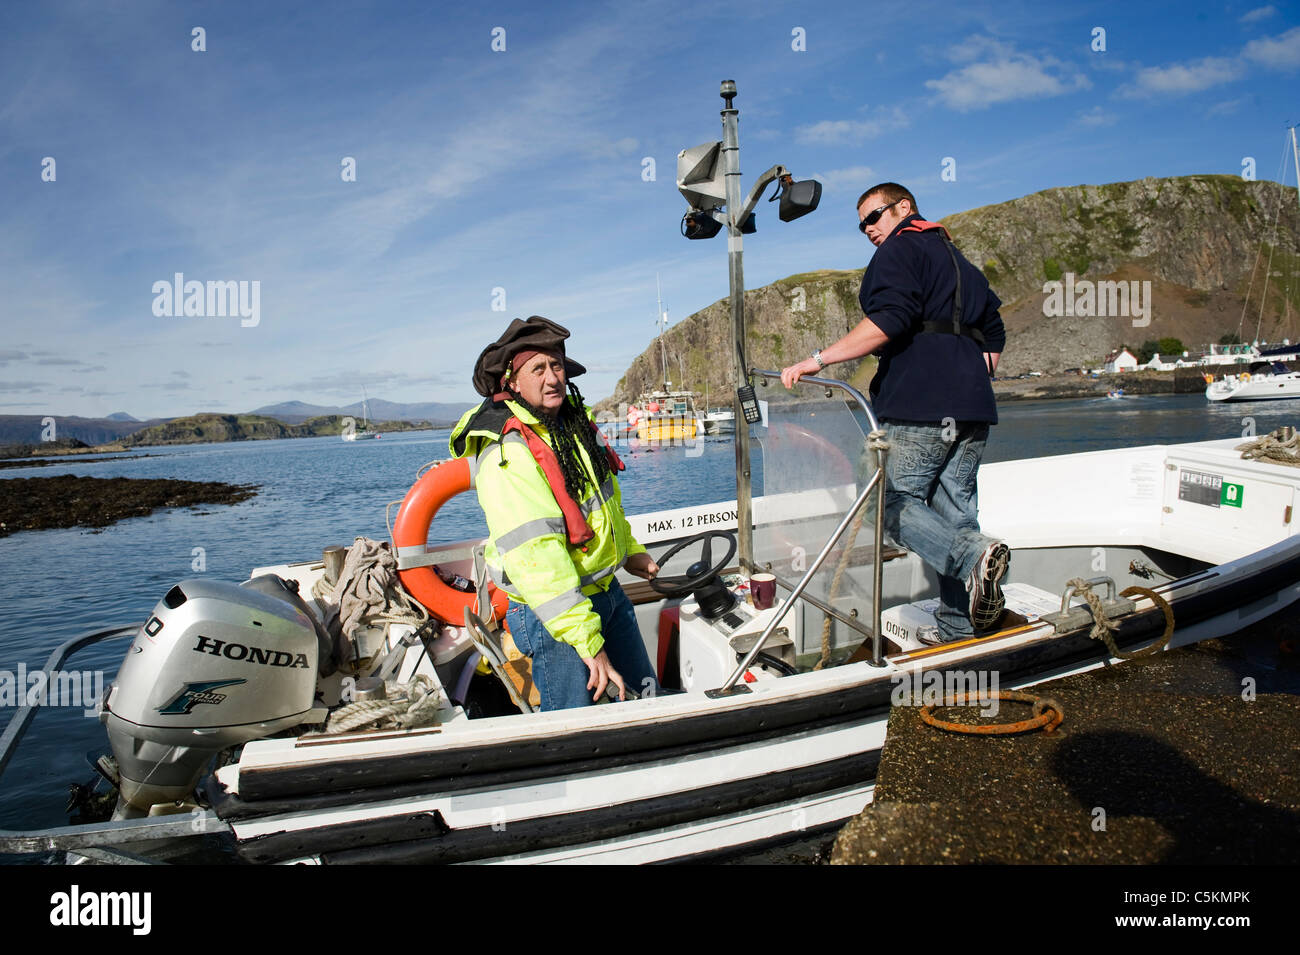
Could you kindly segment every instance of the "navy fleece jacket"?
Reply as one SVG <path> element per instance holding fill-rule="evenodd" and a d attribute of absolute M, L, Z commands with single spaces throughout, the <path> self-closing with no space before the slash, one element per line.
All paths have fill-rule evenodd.
<path fill-rule="evenodd" d="M 936 321 L 951 325 L 956 278 L 951 258 L 939 231 L 909 232 L 901 231 L 920 216 L 905 218 L 877 249 L 864 274 L 859 299 L 864 314 L 890 338 L 869 389 L 877 418 L 894 421 L 939 424 L 947 417 L 959 422 L 997 422 L 997 413 L 984 352 L 1001 353 L 1005 345 L 1005 331 L 998 311 L 1001 303 L 981 272 L 958 252 L 963 300 L 962 323 L 978 328 L 984 334 L 984 347 L 964 335 L 920 332 L 923 322 Z"/>

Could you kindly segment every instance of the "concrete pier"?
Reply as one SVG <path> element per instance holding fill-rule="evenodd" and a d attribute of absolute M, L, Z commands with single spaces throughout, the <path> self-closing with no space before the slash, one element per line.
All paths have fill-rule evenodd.
<path fill-rule="evenodd" d="M 1016 736 L 974 736 L 949 733 L 922 723 L 917 706 L 893 708 L 873 803 L 841 831 L 832 855 L 833 864 L 956 863 L 1258 864 L 1300 862 L 1300 658 L 1295 653 L 1300 623 L 1274 619 L 1241 634 L 1039 685 L 1029 691 L 1058 700 L 1066 710 L 1064 724 L 1051 736 L 1039 731 Z M 976 707 L 953 707 L 935 713 L 952 722 L 983 722 Z M 1025 704 L 1002 703 L 998 723 L 1029 717 Z"/>

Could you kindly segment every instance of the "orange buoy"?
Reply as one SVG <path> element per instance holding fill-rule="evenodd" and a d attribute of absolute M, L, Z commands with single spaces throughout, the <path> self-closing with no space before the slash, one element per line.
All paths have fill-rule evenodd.
<path fill-rule="evenodd" d="M 438 463 L 425 473 L 408 492 L 402 502 L 393 531 L 393 541 L 399 560 L 412 554 L 411 548 L 418 548 L 420 553 L 426 553 L 429 530 L 440 507 L 453 497 L 472 488 L 473 482 L 468 458 L 459 458 Z M 409 593 L 434 615 L 446 623 L 458 626 L 463 625 L 465 607 L 475 608 L 478 595 L 457 590 L 444 583 L 432 566 L 421 566 L 399 570 L 399 578 Z M 503 619 L 508 606 L 509 595 L 490 584 L 489 597 L 496 619 Z"/>

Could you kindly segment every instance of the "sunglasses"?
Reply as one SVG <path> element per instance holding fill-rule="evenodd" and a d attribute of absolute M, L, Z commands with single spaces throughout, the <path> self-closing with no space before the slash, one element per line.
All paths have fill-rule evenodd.
<path fill-rule="evenodd" d="M 867 227 L 874 225 L 881 217 L 885 211 L 903 200 L 900 199 L 878 208 L 867 214 L 860 222 L 860 231 L 865 234 Z"/>

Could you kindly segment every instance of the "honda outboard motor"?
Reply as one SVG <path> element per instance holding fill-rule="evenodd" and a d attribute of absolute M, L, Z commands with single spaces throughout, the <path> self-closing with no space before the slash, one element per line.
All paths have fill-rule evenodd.
<path fill-rule="evenodd" d="M 140 629 L 107 696 L 102 715 L 121 776 L 119 814 L 188 798 L 209 760 L 219 751 L 301 723 L 313 708 L 323 632 L 299 597 L 280 578 L 269 575 L 239 585 L 207 579 L 186 580 L 169 590 Z"/>

